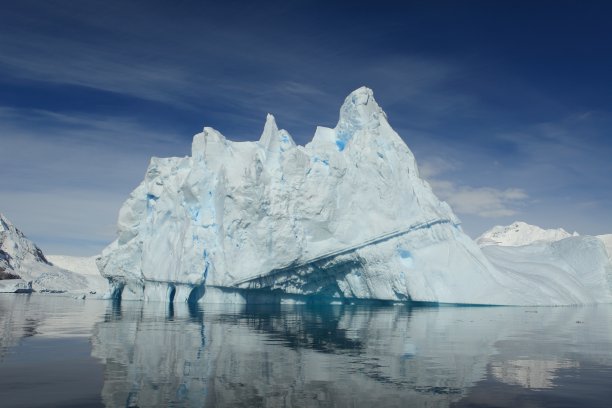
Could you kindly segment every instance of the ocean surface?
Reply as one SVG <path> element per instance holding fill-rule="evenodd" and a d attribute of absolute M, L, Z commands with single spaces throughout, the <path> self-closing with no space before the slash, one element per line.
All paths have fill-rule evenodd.
<path fill-rule="evenodd" d="M 116 303 L 37 294 L 28 295 L 0 294 L 0 407 L 147 407 L 151 406 L 246 407 L 610 407 L 612 402 L 612 306 L 582 307 L 430 307 L 345 305 L 341 306 L 195 306 L 132 302 Z"/>

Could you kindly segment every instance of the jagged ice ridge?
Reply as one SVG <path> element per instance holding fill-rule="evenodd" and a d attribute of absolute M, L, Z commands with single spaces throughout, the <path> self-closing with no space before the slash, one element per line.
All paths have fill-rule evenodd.
<path fill-rule="evenodd" d="M 497 265 L 488 258 L 505 255 L 494 253 L 488 257 L 462 230 L 458 219 L 447 204 L 436 197 L 427 182 L 420 178 L 413 153 L 390 125 L 369 88 L 362 87 L 349 95 L 342 106 L 336 128 L 318 127 L 310 144 L 297 146 L 287 131 L 278 129 L 274 117 L 269 114 L 259 142 L 232 142 L 209 126 L 194 137 L 191 156 L 180 158 L 152 158 L 143 182 L 132 193 L 120 210 L 117 239 L 103 251 L 97 267 L 109 279 L 113 298 L 173 301 L 235 302 L 256 301 L 261 294 L 273 294 L 280 302 L 301 302 L 307 300 L 342 302 L 366 299 L 482 304 L 574 304 L 610 302 L 611 266 L 601 241 L 587 237 L 572 237 L 556 251 L 535 251 L 541 265 L 535 269 Z M 551 281 L 542 285 L 542 273 Z"/>

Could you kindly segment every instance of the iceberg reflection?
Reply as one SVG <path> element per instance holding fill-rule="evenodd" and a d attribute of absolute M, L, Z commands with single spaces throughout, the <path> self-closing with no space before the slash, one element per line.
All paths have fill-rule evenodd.
<path fill-rule="evenodd" d="M 204 310 L 183 305 L 168 306 L 127 302 L 114 308 L 110 305 L 104 321 L 95 324 L 92 354 L 105 362 L 105 381 L 101 396 L 107 406 L 279 406 L 414 406 L 447 407 L 463 398 L 485 378 L 527 388 L 551 389 L 556 386 L 558 370 L 579 367 L 585 361 L 612 366 L 609 328 L 600 324 L 609 321 L 611 308 L 544 308 L 533 314 L 526 308 L 422 308 L 351 306 L 220 306 Z"/>

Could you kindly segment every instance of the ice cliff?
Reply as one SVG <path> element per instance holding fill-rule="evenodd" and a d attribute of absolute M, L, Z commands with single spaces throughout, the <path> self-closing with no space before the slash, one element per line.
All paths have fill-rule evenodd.
<path fill-rule="evenodd" d="M 361 299 L 486 304 L 565 304 L 609 300 L 609 284 L 596 293 L 580 292 L 580 296 L 544 296 L 534 289 L 530 276 L 517 280 L 514 274 L 493 266 L 477 245 L 463 233 L 458 219 L 447 204 L 436 197 L 427 182 L 420 178 L 414 156 L 399 135 L 392 129 L 369 88 L 360 88 L 349 95 L 342 106 L 336 128 L 318 127 L 311 142 L 303 146 L 296 145 L 287 130 L 279 130 L 273 116 L 268 115 L 261 138 L 255 142 L 232 142 L 209 126 L 194 137 L 191 156 L 180 158 L 153 158 L 143 180 L 120 209 L 117 239 L 104 250 L 98 265 L 103 276 L 109 278 L 114 298 L 176 301 L 235 302 L 256 301 L 261 294 L 274 294 L 281 303 L 311 300 L 346 302 Z"/>

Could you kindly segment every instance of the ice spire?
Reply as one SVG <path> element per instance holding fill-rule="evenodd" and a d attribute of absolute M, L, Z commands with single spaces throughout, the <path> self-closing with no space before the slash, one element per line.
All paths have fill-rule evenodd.
<path fill-rule="evenodd" d="M 283 129 L 279 130 L 274 117 L 272 114 L 268 114 L 266 118 L 266 122 L 261 136 L 259 142 L 262 147 L 268 151 L 281 151 L 295 145 L 295 143 L 289 133 Z"/>
<path fill-rule="evenodd" d="M 335 129 L 337 135 L 337 139 L 336 143 L 339 150 L 343 150 L 346 144 L 358 130 L 365 129 L 373 131 L 379 127 L 381 119 L 386 121 L 386 115 L 374 99 L 373 91 L 364 86 L 349 94 L 341 107 L 339 121 Z"/>
<path fill-rule="evenodd" d="M 270 150 L 272 141 L 277 138 L 277 135 L 279 131 L 277 124 L 273 115 L 268 113 L 266 119 L 263 131 L 261 136 L 259 142 L 264 148 Z"/>

